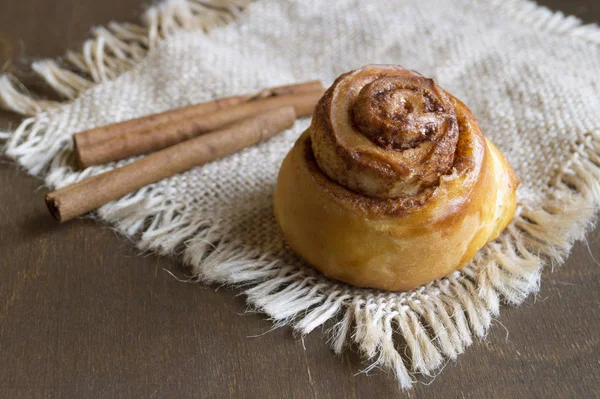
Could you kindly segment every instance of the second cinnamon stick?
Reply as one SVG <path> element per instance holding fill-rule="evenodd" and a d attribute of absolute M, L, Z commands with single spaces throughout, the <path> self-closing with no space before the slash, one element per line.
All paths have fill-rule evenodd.
<path fill-rule="evenodd" d="M 89 147 L 119 136 L 126 132 L 143 131 L 164 124 L 225 109 L 250 101 L 278 96 L 311 92 L 324 90 L 322 83 L 318 80 L 304 82 L 285 85 L 268 88 L 254 94 L 230 96 L 166 111 L 159 113 L 142 116 L 137 118 L 102 126 L 74 134 L 74 140 L 79 148 Z"/>
<path fill-rule="evenodd" d="M 94 176 L 59 190 L 47 194 L 45 200 L 49 210 L 56 219 L 63 222 L 93 210 L 140 188 L 192 168 L 215 160 L 267 139 L 292 126 L 296 117 L 293 106 L 275 108 L 249 118 L 226 128 L 209 133 L 151 154 L 126 166 Z"/>
<path fill-rule="evenodd" d="M 310 92 L 270 97 L 240 104 L 216 111 L 184 119 L 179 119 L 141 130 L 123 131 L 109 139 L 95 145 L 83 145 L 82 141 L 75 140 L 75 151 L 80 168 L 102 164 L 158 150 L 202 134 L 219 129 L 232 123 L 249 117 L 264 112 L 284 106 L 293 106 L 297 116 L 310 116 L 317 102 L 322 95 L 324 90 L 318 90 Z"/>

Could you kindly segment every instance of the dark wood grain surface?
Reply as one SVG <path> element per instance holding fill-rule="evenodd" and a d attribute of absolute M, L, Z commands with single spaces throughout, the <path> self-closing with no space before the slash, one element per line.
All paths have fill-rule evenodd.
<path fill-rule="evenodd" d="M 0 164 L 0 397 L 122 397 L 377 398 L 401 396 L 392 377 L 379 369 L 367 375 L 355 373 L 365 366 L 355 354 L 335 358 L 318 330 L 303 340 L 293 337 L 288 327 L 270 331 L 272 325 L 262 314 L 244 314 L 244 300 L 236 291 L 179 283 L 164 271 L 182 272 L 176 259 L 152 256 L 139 256 L 132 243 L 112 231 L 89 220 L 76 220 L 60 226 L 49 217 L 43 203 L 40 181 L 26 175 L 4 159 Z M 600 263 L 600 228 L 588 234 L 588 243 L 578 243 L 564 266 L 544 274 L 541 292 L 518 308 L 505 307 L 484 341 L 475 344 L 454 363 L 449 363 L 434 380 L 423 379 L 408 396 L 415 397 L 447 398 L 583 397 L 600 397 Z M 15 72 L 38 88 L 44 88 L 24 67 L 35 58 L 61 56 L 68 48 L 75 48 L 87 37 L 90 27 L 113 20 L 134 21 L 146 5 L 136 0 L 0 0 L 0 68 Z M 542 3 L 590 21 L 600 21 L 600 3 L 594 0 L 546 1 Z M 18 117 L 0 112 L 0 128 L 15 127 Z"/>

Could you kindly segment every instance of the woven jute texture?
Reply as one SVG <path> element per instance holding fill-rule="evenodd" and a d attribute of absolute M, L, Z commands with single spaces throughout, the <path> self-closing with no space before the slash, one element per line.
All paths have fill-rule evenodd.
<path fill-rule="evenodd" d="M 272 196 L 280 163 L 310 120 L 299 120 L 293 128 L 267 142 L 237 154 L 154 184 L 99 209 L 97 217 L 135 240 L 140 249 L 178 255 L 191 270 L 193 282 L 242 286 L 250 305 L 268 314 L 277 325 L 291 325 L 302 335 L 320 327 L 337 353 L 352 342 L 371 367 L 380 366 L 392 371 L 402 388 L 409 388 L 417 374 L 432 375 L 436 369 L 465 350 L 476 337 L 483 337 L 502 303 L 518 304 L 538 289 L 542 266 L 560 263 L 593 222 L 600 199 L 600 96 L 600 29 L 522 1 L 373 0 L 235 1 L 168 0 L 148 10 L 141 25 L 115 23 L 95 30 L 80 52 L 70 52 L 61 61 L 41 60 L 32 66 L 66 101 L 54 102 L 37 99 L 10 76 L 0 77 L 0 104 L 29 116 L 14 132 L 1 133 L 6 139 L 5 153 L 30 173 L 43 177 L 48 188 L 60 188 L 130 161 L 77 171 L 72 168 L 72 134 L 89 128 L 223 96 L 252 92 L 270 86 L 319 78 L 328 86 L 342 72 L 371 63 L 399 64 L 433 78 L 471 108 L 486 135 L 502 150 L 522 180 L 517 215 L 500 238 L 484 247 L 464 270 L 410 292 L 394 293 L 354 288 L 325 278 L 302 262 L 287 248 L 273 216 Z"/>

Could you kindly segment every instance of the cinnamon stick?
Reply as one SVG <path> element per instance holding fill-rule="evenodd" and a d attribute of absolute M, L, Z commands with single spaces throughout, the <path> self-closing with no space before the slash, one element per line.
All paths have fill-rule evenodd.
<path fill-rule="evenodd" d="M 307 116 L 311 115 L 318 100 L 325 90 L 274 96 L 243 103 L 223 109 L 195 116 L 172 120 L 142 129 L 134 129 L 130 131 L 122 131 L 118 134 L 114 133 L 112 137 L 95 145 L 83 145 L 81 140 L 75 139 L 75 151 L 79 166 L 83 168 L 123 159 L 131 156 L 143 154 L 161 149 L 204 133 L 219 129 L 232 123 L 263 112 L 284 106 L 293 106 L 297 116 Z"/>
<path fill-rule="evenodd" d="M 292 105 L 268 110 L 227 127 L 175 145 L 147 156 L 123 167 L 89 178 L 59 190 L 46 194 L 45 200 L 51 214 L 59 221 L 63 222 L 95 209 L 130 192 L 168 177 L 228 155 L 269 138 L 293 125 L 296 116 Z"/>
<path fill-rule="evenodd" d="M 121 135 L 125 132 L 144 131 L 165 123 L 171 123 L 176 120 L 185 119 L 224 109 L 250 101 L 271 97 L 324 90 L 322 83 L 316 80 L 295 84 L 274 87 L 263 90 L 256 94 L 252 95 L 242 95 L 232 96 L 192 105 L 155 114 L 148 115 L 137 118 L 92 129 L 75 134 L 73 137 L 77 148 L 86 148 L 100 143 L 107 140 Z"/>

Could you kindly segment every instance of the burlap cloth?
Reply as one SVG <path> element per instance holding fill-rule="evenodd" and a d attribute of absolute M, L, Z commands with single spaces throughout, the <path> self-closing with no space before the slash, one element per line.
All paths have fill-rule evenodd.
<path fill-rule="evenodd" d="M 114 24 L 98 29 L 79 53 L 70 53 L 60 62 L 47 60 L 34 63 L 33 67 L 66 101 L 60 104 L 36 99 L 6 75 L 0 78 L 0 100 L 5 107 L 30 115 L 8 138 L 5 152 L 30 173 L 44 177 L 48 188 L 62 187 L 116 166 L 93 167 L 79 173 L 70 167 L 73 132 L 217 97 L 251 92 L 269 86 L 319 78 L 328 86 L 340 73 L 370 63 L 400 64 L 436 79 L 440 85 L 465 102 L 476 115 L 485 134 L 503 151 L 522 180 L 517 214 L 503 236 L 486 246 L 464 270 L 411 292 L 390 293 L 354 288 L 328 279 L 306 266 L 287 248 L 273 216 L 272 195 L 280 162 L 310 120 L 299 120 L 294 128 L 263 144 L 148 187 L 101 208 L 96 215 L 135 240 L 139 248 L 165 254 L 179 254 L 200 282 L 241 285 L 251 305 L 267 313 L 277 325 L 290 324 L 303 335 L 328 322 L 326 332 L 336 353 L 352 341 L 370 365 L 390 368 L 403 388 L 409 387 L 416 372 L 428 374 L 469 347 L 474 337 L 483 337 L 501 303 L 517 304 L 538 288 L 542 265 L 559 263 L 593 221 L 600 198 L 600 98 L 600 29 L 522 1 L 468 1 L 420 0 L 416 1 L 306 0 L 300 2 L 262 0 L 249 4 L 243 0 L 169 0 L 147 11 L 143 25 Z"/>

